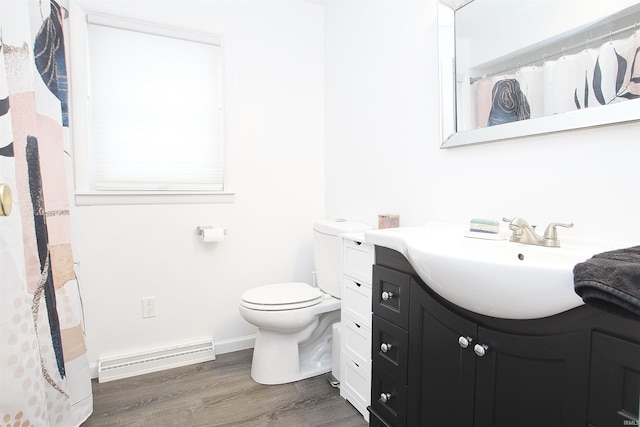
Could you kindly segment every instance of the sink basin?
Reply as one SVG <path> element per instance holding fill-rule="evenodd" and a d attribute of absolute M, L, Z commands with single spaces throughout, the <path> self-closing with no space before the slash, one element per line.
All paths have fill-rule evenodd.
<path fill-rule="evenodd" d="M 582 299 L 574 292 L 573 269 L 576 264 L 584 261 L 597 253 L 624 247 L 614 242 L 601 242 L 576 239 L 561 235 L 559 239 L 562 247 L 553 248 L 510 242 L 506 240 L 489 240 L 465 237 L 468 226 L 458 224 L 430 223 L 423 227 L 411 227 L 365 231 L 365 242 L 393 249 L 403 254 L 424 282 L 440 296 L 465 309 L 488 316 L 510 319 L 530 319 L 555 315 L 583 304 Z"/>

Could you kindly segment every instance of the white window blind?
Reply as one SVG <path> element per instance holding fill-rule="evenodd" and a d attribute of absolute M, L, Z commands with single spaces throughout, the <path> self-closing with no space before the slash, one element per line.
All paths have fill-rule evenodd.
<path fill-rule="evenodd" d="M 224 179 L 220 55 L 220 43 L 217 37 L 98 15 L 88 15 L 89 73 L 89 158 L 93 190 L 224 190 Z"/>

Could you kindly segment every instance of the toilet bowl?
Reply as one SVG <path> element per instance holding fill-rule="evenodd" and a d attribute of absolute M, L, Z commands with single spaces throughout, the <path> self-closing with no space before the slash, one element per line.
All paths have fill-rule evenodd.
<path fill-rule="evenodd" d="M 258 327 L 250 376 L 257 382 L 263 384 L 279 384 L 296 381 L 318 375 L 329 371 L 331 367 L 331 353 L 332 325 L 340 319 L 340 300 L 330 295 L 325 294 L 305 283 L 282 283 L 255 288 L 243 294 L 240 309 L 241 316 L 250 323 Z M 319 293 L 318 297 L 312 300 L 260 305 L 255 298 L 254 291 L 272 292 L 272 300 L 274 295 L 283 295 L 288 302 L 293 300 L 286 292 L 295 288 L 308 290 L 310 294 Z"/>
<path fill-rule="evenodd" d="M 280 384 L 297 381 L 331 371 L 332 365 L 332 325 L 340 320 L 341 258 L 341 234 L 368 230 L 371 226 L 351 221 L 338 220 L 318 222 L 314 226 L 314 254 L 318 284 L 318 288 L 302 282 L 290 282 L 265 285 L 250 289 L 242 294 L 239 310 L 242 317 L 257 328 L 251 371 L 251 377 L 257 382 L 263 384 Z"/>

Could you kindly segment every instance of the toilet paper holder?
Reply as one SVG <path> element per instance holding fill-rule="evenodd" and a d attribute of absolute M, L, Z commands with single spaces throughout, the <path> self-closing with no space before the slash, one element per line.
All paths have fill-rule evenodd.
<path fill-rule="evenodd" d="M 213 226 L 197 226 L 197 229 L 198 235 L 203 236 L 204 236 L 205 229 L 206 230 L 210 230 L 214 228 Z M 227 230 L 225 229 L 223 229 L 223 234 L 225 235 L 227 234 Z"/>

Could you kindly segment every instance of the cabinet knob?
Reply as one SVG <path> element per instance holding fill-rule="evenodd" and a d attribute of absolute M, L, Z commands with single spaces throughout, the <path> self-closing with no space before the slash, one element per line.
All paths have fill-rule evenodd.
<path fill-rule="evenodd" d="M 392 344 L 390 343 L 382 343 L 380 349 L 381 347 L 381 351 L 385 353 L 392 349 Z"/>
<path fill-rule="evenodd" d="M 467 348 L 472 341 L 473 341 L 471 337 L 467 337 L 461 336 L 458 338 L 458 342 L 461 348 Z"/>
<path fill-rule="evenodd" d="M 391 394 L 389 393 L 381 393 L 379 400 L 383 403 L 384 403 L 388 402 L 391 398 Z"/>
<path fill-rule="evenodd" d="M 393 292 L 389 292 L 385 291 L 386 292 L 382 292 L 381 296 L 384 301 L 386 301 L 393 298 L 394 296 Z"/>
<path fill-rule="evenodd" d="M 474 352 L 475 352 L 477 356 L 482 357 L 485 355 L 487 350 L 488 350 L 488 346 L 486 345 L 476 344 L 474 347 Z"/>

